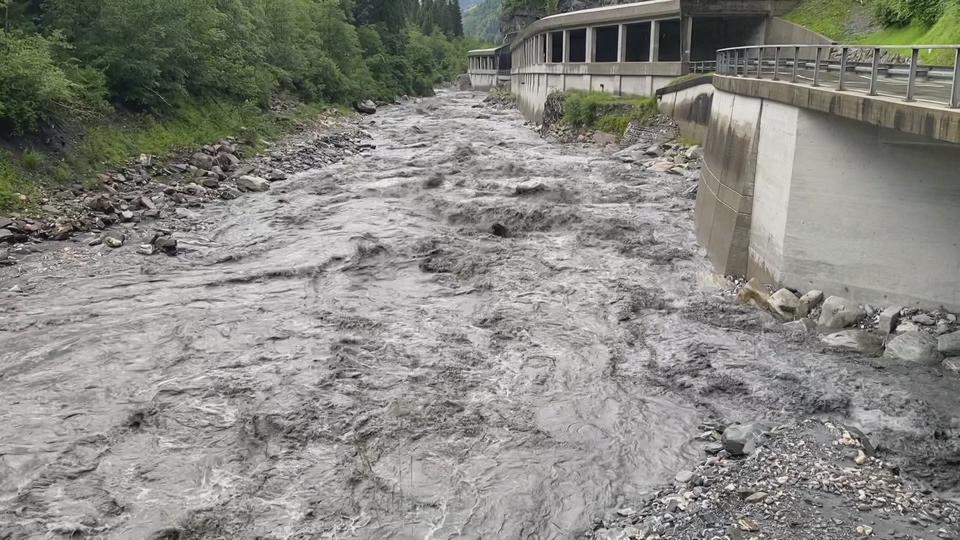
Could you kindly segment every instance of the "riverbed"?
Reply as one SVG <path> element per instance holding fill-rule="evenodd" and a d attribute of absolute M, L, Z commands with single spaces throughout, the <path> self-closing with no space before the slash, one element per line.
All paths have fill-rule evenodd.
<path fill-rule="evenodd" d="M 704 455 L 697 436 L 706 424 L 827 417 L 860 427 L 914 480 L 951 497 L 960 478 L 958 380 L 932 368 L 905 368 L 874 359 L 827 353 L 809 336 L 790 334 L 773 317 L 736 304 L 695 243 L 690 178 L 642 169 L 595 145 L 547 142 L 511 110 L 479 109 L 482 94 L 443 91 L 435 98 L 388 107 L 362 124 L 372 147 L 335 165 L 296 174 L 270 191 L 196 209 L 201 227 L 177 235 L 182 253 L 170 258 L 68 242 L 35 255 L 0 274 L 0 538 L 42 537 L 45 533 L 116 538 L 571 538 L 591 529 L 595 516 L 646 494 Z"/>

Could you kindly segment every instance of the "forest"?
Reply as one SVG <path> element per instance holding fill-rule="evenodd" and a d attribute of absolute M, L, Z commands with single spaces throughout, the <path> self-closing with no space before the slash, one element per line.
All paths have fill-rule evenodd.
<path fill-rule="evenodd" d="M 430 93 L 434 84 L 462 72 L 469 43 L 464 42 L 460 8 L 457 0 L 0 0 L 0 127 L 0 133 L 27 134 L 67 118 L 97 118 L 116 110 L 168 115 L 187 104 L 212 100 L 254 104 L 265 108 L 277 95 L 288 95 L 307 102 L 348 103 L 358 99 L 388 100 L 400 95 L 421 95 Z"/>

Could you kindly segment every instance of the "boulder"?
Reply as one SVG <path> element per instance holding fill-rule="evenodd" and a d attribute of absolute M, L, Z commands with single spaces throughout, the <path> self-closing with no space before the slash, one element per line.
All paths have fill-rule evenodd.
<path fill-rule="evenodd" d="M 115 249 L 123 246 L 124 242 L 123 237 L 118 235 L 111 234 L 104 237 L 102 242 L 109 247 Z"/>
<path fill-rule="evenodd" d="M 190 163 L 199 169 L 206 170 L 210 170 L 215 164 L 216 166 L 216 161 L 214 157 L 203 153 L 195 153 L 192 157 Z"/>
<path fill-rule="evenodd" d="M 879 315 L 878 330 L 882 333 L 886 335 L 892 334 L 896 329 L 900 319 L 901 313 L 903 309 L 902 306 L 890 306 L 883 310 Z"/>
<path fill-rule="evenodd" d="M 683 155 L 689 160 L 697 160 L 701 158 L 703 154 L 702 149 L 699 145 L 695 145 L 686 150 Z"/>
<path fill-rule="evenodd" d="M 960 356 L 960 331 L 939 336 L 938 341 L 938 351 L 945 356 L 950 357 Z"/>
<path fill-rule="evenodd" d="M 724 430 L 722 437 L 722 442 L 725 450 L 734 456 L 747 455 L 753 452 L 756 446 L 757 441 L 764 428 L 758 424 L 750 423 L 752 424 L 743 424 L 731 425 Z"/>
<path fill-rule="evenodd" d="M 876 356 L 883 352 L 883 339 L 880 337 L 864 330 L 852 329 L 837 332 L 827 335 L 821 336 L 821 342 L 828 347 L 834 349 Z"/>
<path fill-rule="evenodd" d="M 229 171 L 231 170 L 240 164 L 240 159 L 231 153 L 224 152 L 220 152 L 218 155 L 216 160 L 218 165 L 225 171 Z"/>
<path fill-rule="evenodd" d="M 457 86 L 460 91 L 465 91 L 472 90 L 472 83 L 468 74 L 462 74 L 458 76 L 456 82 Z"/>
<path fill-rule="evenodd" d="M 785 288 L 782 288 L 769 297 L 768 303 L 773 311 L 783 319 L 791 320 L 795 318 L 797 312 L 799 307 L 799 298 L 791 291 Z"/>
<path fill-rule="evenodd" d="M 368 99 L 356 103 L 355 106 L 356 111 L 362 114 L 374 114 L 378 111 L 374 102 Z"/>
<path fill-rule="evenodd" d="M 273 182 L 286 180 L 288 178 L 287 174 L 282 171 L 278 169 L 274 169 L 268 173 L 265 177 L 268 181 Z"/>
<path fill-rule="evenodd" d="M 756 278 L 751 278 L 737 294 L 737 302 L 743 304 L 749 304 L 761 309 L 770 310 L 770 296 L 760 281 Z"/>
<path fill-rule="evenodd" d="M 802 318 L 807 316 L 811 311 L 820 306 L 823 301 L 824 295 L 823 291 L 817 290 L 812 290 L 800 297 L 799 304 L 797 311 L 797 316 Z"/>
<path fill-rule="evenodd" d="M 546 186 L 542 182 L 534 181 L 528 181 L 518 184 L 515 188 L 515 195 L 520 196 L 537 193 L 545 190 Z"/>
<path fill-rule="evenodd" d="M 239 177 L 236 181 L 237 187 L 243 191 L 262 192 L 270 189 L 270 185 L 269 181 L 263 178 L 249 175 Z"/>
<path fill-rule="evenodd" d="M 932 326 L 936 324 L 936 319 L 928 314 L 923 313 L 914 316 L 910 319 L 916 323 L 925 326 Z"/>
<path fill-rule="evenodd" d="M 218 178 L 214 177 L 205 177 L 200 180 L 203 187 L 211 189 L 217 189 L 220 185 Z"/>
<path fill-rule="evenodd" d="M 888 344 L 883 357 L 898 360 L 925 365 L 938 365 L 940 361 L 940 356 L 937 349 L 937 339 L 923 332 L 908 332 L 893 338 Z"/>
<path fill-rule="evenodd" d="M 12 232 L 6 229 L 0 229 L 0 243 L 13 243 L 14 241 L 15 233 Z"/>
<path fill-rule="evenodd" d="M 829 330 L 837 330 L 846 328 L 852 326 L 866 315 L 865 310 L 857 303 L 841 297 L 831 296 L 824 302 L 818 323 L 820 327 Z"/>

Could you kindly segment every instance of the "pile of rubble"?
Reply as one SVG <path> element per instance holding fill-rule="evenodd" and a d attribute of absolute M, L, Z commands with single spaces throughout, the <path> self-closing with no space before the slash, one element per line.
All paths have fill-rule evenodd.
<path fill-rule="evenodd" d="M 152 156 L 142 155 L 116 170 L 98 175 L 94 188 L 78 184 L 45 196 L 38 211 L 0 218 L 0 247 L 11 246 L 0 250 L 0 265 L 15 264 L 19 245 L 50 240 L 64 241 L 83 231 L 96 233 L 90 244 L 118 248 L 126 244 L 129 238 L 137 237 L 142 241 L 138 250 L 145 254 L 163 253 L 176 255 L 176 241 L 170 238 L 171 229 L 189 230 L 194 212 L 188 209 L 201 207 L 214 201 L 235 199 L 245 193 L 268 191 L 273 183 L 285 180 L 289 175 L 330 164 L 371 147 L 362 140 L 367 136 L 355 126 L 329 131 L 341 121 L 325 118 L 314 124 L 312 129 L 300 132 L 276 145 L 268 153 L 243 160 L 243 145 L 236 139 L 230 138 L 162 163 Z M 153 230 L 146 230 L 148 222 Z"/>
<path fill-rule="evenodd" d="M 510 91 L 508 86 L 495 86 L 489 90 L 488 94 L 483 100 L 483 106 L 499 110 L 512 110 L 517 108 L 516 97 Z"/>
<path fill-rule="evenodd" d="M 584 536 L 604 540 L 643 539 L 787 539 L 922 538 L 957 539 L 960 516 L 958 505 L 904 485 L 897 467 L 878 458 L 869 440 L 860 431 L 818 420 L 807 420 L 797 424 L 769 429 L 762 425 L 705 426 L 700 437 L 707 457 L 691 470 L 679 472 L 673 482 L 639 500 L 595 520 L 594 529 Z"/>
<path fill-rule="evenodd" d="M 814 290 L 799 296 L 790 290 L 783 288 L 771 294 L 756 278 L 738 285 L 737 297 L 739 302 L 750 304 L 770 312 L 786 322 L 785 326 L 792 331 L 808 333 L 818 332 L 820 341 L 831 349 L 854 352 L 928 366 L 940 366 L 949 371 L 960 374 L 960 327 L 957 315 L 944 310 L 926 311 L 901 306 L 875 307 L 833 295 L 825 299 L 822 291 Z"/>

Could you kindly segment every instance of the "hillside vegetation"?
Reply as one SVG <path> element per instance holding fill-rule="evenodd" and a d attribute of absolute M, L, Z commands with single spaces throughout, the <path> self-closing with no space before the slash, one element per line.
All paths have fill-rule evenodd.
<path fill-rule="evenodd" d="M 466 35 L 491 43 L 502 43 L 502 35 L 500 31 L 500 14 L 502 6 L 501 0 L 482 0 L 463 12 L 464 31 Z"/>
<path fill-rule="evenodd" d="M 825 35 L 839 42 L 873 45 L 938 44 L 960 44 L 960 0 L 806 0 L 785 17 L 789 20 Z M 928 63 L 949 64 L 953 62 L 952 52 L 944 51 L 924 51 L 923 60 Z"/>
<path fill-rule="evenodd" d="M 389 100 L 398 95 L 428 95 L 436 83 L 450 79 L 465 69 L 466 51 L 475 44 L 464 39 L 458 0 L 109 0 L 0 0 L 0 141 L 0 210 L 21 204 L 32 183 L 40 179 L 77 180 L 92 167 L 77 168 L 78 161 L 101 167 L 127 149 L 123 141 L 148 139 L 152 150 L 191 144 L 199 133 L 212 140 L 239 128 L 263 123 L 271 105 L 278 97 L 308 104 L 348 104 L 361 99 Z M 84 148 L 89 155 L 80 161 L 70 154 Z M 208 119 L 203 111 L 222 111 Z M 140 136 L 165 131 L 163 136 Z M 60 146 L 45 144 L 62 139 Z"/>

